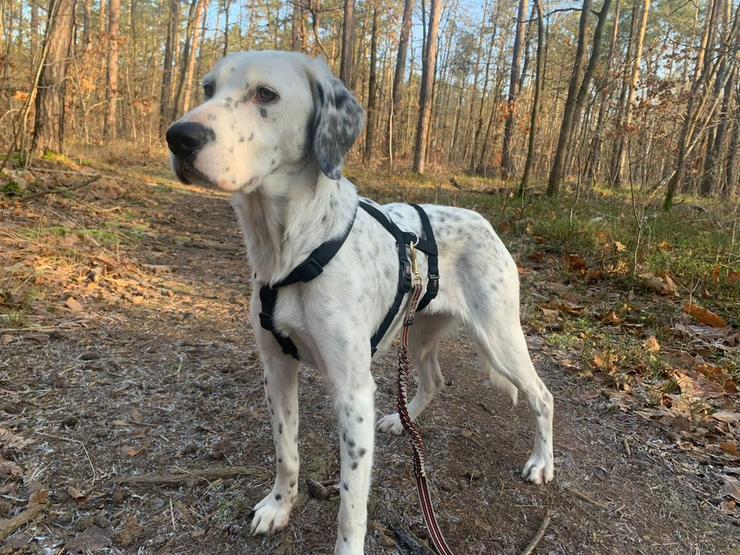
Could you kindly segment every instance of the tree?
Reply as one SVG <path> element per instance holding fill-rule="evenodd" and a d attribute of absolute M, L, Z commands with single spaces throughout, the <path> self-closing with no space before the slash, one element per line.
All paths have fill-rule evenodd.
<path fill-rule="evenodd" d="M 160 105 L 159 107 L 160 119 L 159 125 L 160 133 L 164 132 L 170 124 L 172 119 L 172 109 L 171 111 L 172 100 L 173 66 L 179 26 L 180 4 L 179 0 L 169 0 L 169 15 L 163 62 L 162 81 L 160 92 Z"/>
<path fill-rule="evenodd" d="M 396 127 L 393 124 L 394 117 L 400 119 L 401 111 L 401 101 L 403 93 L 403 87 L 406 59 L 407 59 L 409 38 L 411 29 L 413 12 L 415 3 L 414 0 L 404 0 L 404 4 L 401 27 L 392 88 L 392 98 L 390 116 L 390 122 L 388 134 L 388 143 L 389 161 L 391 168 L 393 165 L 394 143 L 393 138 Z"/>
<path fill-rule="evenodd" d="M 413 171 L 423 175 L 425 167 L 432 103 L 432 92 L 434 81 L 437 56 L 438 36 L 441 13 L 441 0 L 430 0 L 430 19 L 425 39 L 425 45 L 422 66 L 422 75 L 419 102 L 419 113 L 414 154 Z"/>
<path fill-rule="evenodd" d="M 626 83 L 626 96 L 619 108 L 620 112 L 617 126 L 619 131 L 615 151 L 611 176 L 611 186 L 618 189 L 621 185 L 625 154 L 626 137 L 629 133 L 632 120 L 632 110 L 640 77 L 640 66 L 642 57 L 644 41 L 650 9 L 651 0 L 643 0 L 641 9 L 636 5 L 633 11 L 633 26 L 636 19 L 636 15 L 640 13 L 639 25 L 636 29 L 634 40 L 633 58 L 631 64 L 630 78 Z"/>
<path fill-rule="evenodd" d="M 377 118 L 376 109 L 377 87 L 377 49 L 378 17 L 378 7 L 377 0 L 373 3 L 372 12 L 371 45 L 370 50 L 370 69 L 368 85 L 367 118 L 366 136 L 364 148 L 364 160 L 369 161 L 372 156 L 376 123 Z"/>
<path fill-rule="evenodd" d="M 341 63 L 340 66 L 340 78 L 348 88 L 353 85 L 353 60 L 354 38 L 354 0 L 344 0 L 344 13 L 342 37 Z"/>
<path fill-rule="evenodd" d="M 118 73 L 119 67 L 119 40 L 120 18 L 120 0 L 109 0 L 109 35 L 108 58 L 107 89 L 107 99 L 104 131 L 104 139 L 117 139 L 117 134 Z"/>
<path fill-rule="evenodd" d="M 36 99 L 36 109 L 31 153 L 42 154 L 47 151 L 64 152 L 65 103 L 69 55 L 72 43 L 76 0 L 51 0 L 49 4 L 47 26 L 44 40 L 46 52 L 46 56 L 39 81 Z"/>
<path fill-rule="evenodd" d="M 559 191 L 563 170 L 565 154 L 570 137 L 573 123 L 573 115 L 575 111 L 579 79 L 585 56 L 585 42 L 588 23 L 588 17 L 591 10 L 593 0 L 583 0 L 579 24 L 579 31 L 575 59 L 568 88 L 568 92 L 564 109 L 556 150 L 551 167 L 546 191 L 548 196 L 555 196 Z"/>
<path fill-rule="evenodd" d="M 540 103 L 540 98 L 542 90 L 542 83 L 544 59 L 543 53 L 544 47 L 544 22 L 543 9 L 541 0 L 534 0 L 537 14 L 537 45 L 534 94 L 530 118 L 530 126 L 527 155 L 522 179 L 519 190 L 519 196 L 524 195 L 527 189 L 534 158 L 535 143 Z"/>
<path fill-rule="evenodd" d="M 507 115 L 504 134 L 503 138 L 502 161 L 501 167 L 502 171 L 502 177 L 506 179 L 516 172 L 511 146 L 514 129 L 516 112 L 516 103 L 519 92 L 520 84 L 520 69 L 522 57 L 522 48 L 528 5 L 528 0 L 519 0 L 519 4 L 510 75 L 508 98 L 507 99 Z"/>
<path fill-rule="evenodd" d="M 182 58 L 181 77 L 175 103 L 179 113 L 187 112 L 190 108 L 191 95 L 194 78 L 197 54 L 201 37 L 203 19 L 209 0 L 193 0 L 191 6 L 191 16 L 194 10 L 194 16 L 189 18 L 190 23 L 190 33 L 187 38 Z"/>

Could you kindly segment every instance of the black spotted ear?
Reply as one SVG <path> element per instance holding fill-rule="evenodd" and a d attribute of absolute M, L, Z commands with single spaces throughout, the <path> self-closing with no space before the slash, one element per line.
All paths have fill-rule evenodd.
<path fill-rule="evenodd" d="M 314 101 L 314 116 L 310 134 L 310 151 L 316 160 L 322 172 L 331 179 L 340 179 L 345 156 L 360 134 L 364 123 L 363 109 L 353 95 L 340 80 L 332 76 L 325 62 L 316 61 L 314 65 L 315 69 L 311 78 Z"/>

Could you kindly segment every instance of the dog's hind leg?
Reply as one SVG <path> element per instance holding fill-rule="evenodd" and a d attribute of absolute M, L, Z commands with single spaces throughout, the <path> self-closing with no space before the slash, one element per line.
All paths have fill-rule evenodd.
<path fill-rule="evenodd" d="M 535 416 L 536 432 L 533 451 L 523 470 L 523 478 L 538 484 L 550 482 L 554 475 L 552 427 L 553 417 L 553 397 L 538 375 L 531 361 L 523 332 L 519 321 L 517 304 L 517 313 L 503 318 L 501 313 L 497 314 L 497 320 L 488 321 L 488 333 L 479 325 L 471 326 L 479 345 L 481 355 L 490 371 L 492 382 L 497 383 L 516 401 L 516 390 L 523 392 Z"/>
<path fill-rule="evenodd" d="M 439 342 L 454 322 L 450 317 L 439 315 L 428 315 L 418 314 L 410 331 L 409 342 L 409 353 L 419 376 L 419 384 L 416 393 L 408 406 L 409 416 L 415 421 L 421 413 L 433 399 L 444 383 L 438 360 Z M 402 433 L 403 429 L 398 413 L 394 412 L 379 419 L 377 427 L 380 431 L 392 433 L 398 435 Z"/>
<path fill-rule="evenodd" d="M 272 491 L 254 507 L 251 528 L 252 534 L 268 534 L 279 530 L 287 525 L 294 500 L 298 492 L 299 460 L 297 438 L 299 422 L 298 401 L 298 362 L 280 351 L 273 337 L 260 328 L 255 327 L 258 342 L 264 368 L 264 385 L 268 408 L 271 416 L 273 437 L 275 446 L 276 475 Z"/>

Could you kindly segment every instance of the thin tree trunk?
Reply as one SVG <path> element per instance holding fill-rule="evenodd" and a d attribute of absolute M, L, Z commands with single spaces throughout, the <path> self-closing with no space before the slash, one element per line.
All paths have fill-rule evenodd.
<path fill-rule="evenodd" d="M 354 16 L 354 0 L 344 0 L 344 14 L 342 36 L 342 44 L 340 70 L 340 79 L 344 82 L 347 87 L 351 87 L 353 83 L 353 64 L 354 42 L 354 27 L 355 23 Z"/>
<path fill-rule="evenodd" d="M 107 64 L 108 68 L 107 77 L 107 99 L 105 121 L 103 135 L 105 140 L 115 140 L 117 137 L 117 126 L 118 122 L 117 113 L 118 100 L 119 44 L 120 16 L 121 0 L 109 0 L 109 38 L 108 57 Z"/>
<path fill-rule="evenodd" d="M 422 69 L 422 77 L 419 101 L 419 114 L 416 137 L 416 142 L 414 154 L 413 171 L 423 175 L 425 168 L 427 144 L 433 99 L 432 95 L 437 57 L 438 33 L 441 14 L 441 0 L 430 0 L 430 18 L 427 35 L 425 41 L 425 50 Z"/>
<path fill-rule="evenodd" d="M 579 25 L 579 32 L 574 64 L 572 71 L 557 145 L 548 180 L 547 196 L 555 196 L 559 191 L 563 170 L 568 141 L 570 137 L 573 123 L 573 116 L 576 106 L 576 98 L 578 91 L 578 86 L 581 70 L 585 56 L 585 41 L 589 15 L 591 11 L 593 0 L 583 0 Z"/>
<path fill-rule="evenodd" d="M 209 0 L 193 0 L 195 4 L 195 14 L 192 21 L 191 34 L 189 42 L 189 49 L 186 45 L 186 50 L 183 54 L 182 65 L 183 69 L 178 92 L 178 99 L 176 103 L 180 113 L 185 113 L 190 109 L 191 95 L 194 78 L 196 61 L 198 52 L 201 35 L 201 29 L 204 13 Z"/>
<path fill-rule="evenodd" d="M 513 154 L 511 147 L 515 123 L 516 102 L 519 94 L 520 69 L 522 57 L 522 45 L 528 8 L 528 0 L 519 0 L 519 4 L 515 37 L 513 48 L 512 62 L 507 103 L 507 114 L 503 139 L 501 173 L 503 179 L 507 179 L 513 175 L 516 171 Z"/>
<path fill-rule="evenodd" d="M 650 9 L 651 0 L 643 0 L 640 15 L 640 22 L 636 32 L 634 50 L 630 78 L 627 88 L 627 94 L 625 102 L 622 108 L 621 122 L 616 149 L 612 177 L 612 187 L 617 188 L 621 187 L 626 153 L 625 146 L 632 120 L 632 108 L 634 103 L 640 75 L 640 66 L 642 57 L 644 41 Z"/>
<path fill-rule="evenodd" d="M 367 121 L 366 135 L 364 149 L 364 161 L 368 161 L 372 158 L 375 130 L 377 117 L 376 110 L 377 84 L 377 43 L 378 21 L 378 7 L 376 2 L 373 6 L 372 24 L 371 31 L 370 62 L 368 86 Z"/>
<path fill-rule="evenodd" d="M 392 89 L 392 97 L 391 118 L 396 117 L 400 117 L 401 111 L 401 102 L 403 94 L 403 88 L 405 68 L 408 52 L 409 38 L 411 30 L 415 0 L 404 0 L 404 6 L 395 68 Z M 393 156 L 394 144 L 393 138 L 394 127 L 390 124 L 388 133 L 389 147 L 389 157 L 391 168 Z"/>
<path fill-rule="evenodd" d="M 544 58 L 543 54 L 544 44 L 544 24 L 543 9 L 541 0 L 534 0 L 537 14 L 537 44 L 536 63 L 534 87 L 534 94 L 530 119 L 530 128 L 529 132 L 527 156 L 525 163 L 522 180 L 520 185 L 519 192 L 520 196 L 524 195 L 528 187 L 530 175 L 533 164 L 539 112 L 541 91 L 542 87 L 542 78 Z"/>
<path fill-rule="evenodd" d="M 225 0 L 224 5 L 225 13 L 224 36 L 224 41 L 222 53 L 222 56 L 226 56 L 228 52 L 229 44 L 230 18 L 230 13 L 232 4 L 231 0 Z M 298 6 L 294 5 L 293 11 L 294 17 L 292 31 L 292 40 L 291 47 L 293 50 L 297 50 L 297 44 L 295 41 L 295 15 L 299 10 Z"/>
<path fill-rule="evenodd" d="M 35 119 L 31 150 L 31 154 L 42 154 L 47 151 L 64 152 L 66 79 L 69 65 L 69 55 L 72 43 L 76 0 L 51 0 L 48 11 L 47 31 L 44 41 L 48 44 L 46 58 L 38 85 Z"/>
<path fill-rule="evenodd" d="M 159 129 L 162 134 L 170 124 L 172 117 L 171 106 L 173 75 L 174 49 L 177 41 L 177 31 L 179 27 L 179 14 L 180 4 L 179 0 L 169 0 L 169 13 L 168 28 L 163 61 L 163 70 L 162 85 L 160 93 L 160 114 Z"/>

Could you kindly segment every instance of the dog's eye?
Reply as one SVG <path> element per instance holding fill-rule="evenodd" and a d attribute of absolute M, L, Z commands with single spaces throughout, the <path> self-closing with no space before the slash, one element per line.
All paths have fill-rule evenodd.
<path fill-rule="evenodd" d="M 208 99 L 212 98 L 214 93 L 214 87 L 213 83 L 208 82 L 203 84 L 203 89 L 205 98 Z"/>
<path fill-rule="evenodd" d="M 272 102 L 276 100 L 278 96 L 276 92 L 267 87 L 259 87 L 256 92 L 256 97 L 258 101 L 264 103 L 268 103 Z"/>

